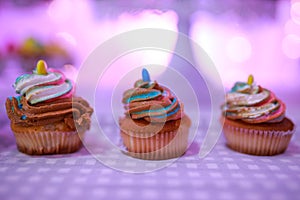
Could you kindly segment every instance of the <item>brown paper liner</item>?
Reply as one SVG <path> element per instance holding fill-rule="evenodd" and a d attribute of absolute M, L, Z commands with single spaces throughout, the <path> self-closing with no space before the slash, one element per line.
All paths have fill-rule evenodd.
<path fill-rule="evenodd" d="M 57 154 L 71 153 L 76 151 L 80 149 L 82 145 L 82 142 L 80 138 L 84 137 L 84 132 L 78 134 L 77 131 L 64 132 L 56 131 L 49 131 L 39 132 L 32 130 L 25 130 L 21 132 L 14 131 L 15 136 L 17 145 L 19 151 L 31 155 Z"/>
<path fill-rule="evenodd" d="M 227 125 L 225 122 L 223 129 L 224 134 L 227 141 L 227 145 L 232 149 L 242 153 L 264 156 L 269 156 L 283 153 L 287 148 L 294 131 L 295 130 L 280 131 L 258 130 L 252 129 L 240 128 L 235 126 Z"/>
<path fill-rule="evenodd" d="M 128 151 L 125 153 L 131 156 L 137 158 L 148 160 L 158 160 L 169 159 L 178 157 L 182 156 L 185 152 L 187 148 L 188 144 L 188 128 L 180 128 L 176 131 L 166 132 L 160 132 L 156 134 L 146 133 L 145 134 L 137 133 L 132 132 L 128 133 L 121 131 L 121 135 L 124 144 Z M 146 137 L 146 135 L 151 135 L 150 137 Z"/>

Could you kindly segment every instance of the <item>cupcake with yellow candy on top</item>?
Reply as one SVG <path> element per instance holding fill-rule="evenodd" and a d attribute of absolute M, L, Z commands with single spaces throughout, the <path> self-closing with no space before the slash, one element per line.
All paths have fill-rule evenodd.
<path fill-rule="evenodd" d="M 222 107 L 224 123 L 223 131 L 228 145 L 230 148 L 239 152 L 256 155 L 274 155 L 282 153 L 285 151 L 295 130 L 293 122 L 285 116 L 286 107 L 284 103 L 274 95 L 274 93 L 254 83 L 253 75 L 249 75 L 248 82 L 237 82 L 234 86 L 226 95 L 226 102 Z"/>
<path fill-rule="evenodd" d="M 184 154 L 188 145 L 188 136 L 191 123 L 189 116 L 185 115 L 182 102 L 166 87 L 159 84 L 155 81 L 151 81 L 147 70 L 143 68 L 142 75 L 143 78 L 135 82 L 134 87 L 129 89 L 124 92 L 122 101 L 125 109 L 125 117 L 120 118 L 119 122 L 123 143 L 126 148 L 129 155 L 135 157 L 143 159 L 152 159 L 157 160 L 175 158 Z"/>
<path fill-rule="evenodd" d="M 11 122 L 11 128 L 15 136 L 18 149 L 24 153 L 32 155 L 70 153 L 78 150 L 82 145 L 81 139 L 90 126 L 90 117 L 93 113 L 93 109 L 89 105 L 83 98 L 75 96 L 74 91 L 75 87 L 73 82 L 65 77 L 62 72 L 50 68 L 48 69 L 45 61 L 41 60 L 37 63 L 36 69 L 30 74 L 25 74 L 18 77 L 13 85 L 18 96 L 6 98 L 6 108 L 7 114 Z"/>

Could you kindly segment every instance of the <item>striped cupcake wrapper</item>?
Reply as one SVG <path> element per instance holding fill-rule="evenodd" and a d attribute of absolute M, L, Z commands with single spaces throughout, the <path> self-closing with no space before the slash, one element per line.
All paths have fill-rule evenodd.
<path fill-rule="evenodd" d="M 223 130 L 225 137 L 227 141 L 227 145 L 232 149 L 243 153 L 255 155 L 265 156 L 269 156 L 283 153 L 287 148 L 291 138 L 295 130 L 287 131 L 268 131 L 249 129 L 241 128 L 228 125 L 224 125 Z"/>
<path fill-rule="evenodd" d="M 145 137 L 146 134 L 135 133 L 131 132 L 127 134 L 121 130 L 121 136 L 123 140 L 123 144 L 124 144 L 127 150 L 126 154 L 133 157 L 141 159 L 152 160 L 158 160 L 169 159 L 178 157 L 182 156 L 185 152 L 187 148 L 188 144 L 188 130 L 182 129 L 178 129 L 180 130 L 168 132 L 158 133 L 153 136 L 149 137 Z M 151 133 L 147 134 L 151 136 Z"/>
<path fill-rule="evenodd" d="M 81 148 L 82 144 L 81 138 L 84 136 L 84 132 L 78 134 L 77 131 L 65 132 L 54 131 L 52 132 L 40 132 L 32 131 L 28 130 L 28 131 L 24 130 L 23 132 L 18 132 L 14 131 L 14 133 L 19 151 L 31 155 L 55 154 L 70 153 L 75 152 Z"/>

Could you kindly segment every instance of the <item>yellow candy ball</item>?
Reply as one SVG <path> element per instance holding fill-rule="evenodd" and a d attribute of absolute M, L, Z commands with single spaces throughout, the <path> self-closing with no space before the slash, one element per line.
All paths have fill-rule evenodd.
<path fill-rule="evenodd" d="M 248 78 L 247 84 L 250 85 L 252 85 L 253 81 L 254 83 L 254 79 L 253 75 L 249 75 Z"/>
<path fill-rule="evenodd" d="M 36 69 L 36 73 L 40 75 L 46 75 L 48 74 L 47 69 L 47 65 L 45 61 L 43 60 L 39 60 L 37 63 Z"/>

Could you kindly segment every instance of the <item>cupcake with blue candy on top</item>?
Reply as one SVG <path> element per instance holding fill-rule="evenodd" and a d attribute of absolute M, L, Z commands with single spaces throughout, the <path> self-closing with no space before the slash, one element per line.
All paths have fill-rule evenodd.
<path fill-rule="evenodd" d="M 9 97 L 6 101 L 6 108 L 7 114 L 11 122 L 11 128 L 15 136 L 18 149 L 24 153 L 32 155 L 70 153 L 78 150 L 82 145 L 81 139 L 86 131 L 90 128 L 90 117 L 93 113 L 93 109 L 89 105 L 87 101 L 80 97 L 74 95 L 75 86 L 73 82 L 65 77 L 62 72 L 50 68 L 48 69 L 45 61 L 41 60 L 37 63 L 36 69 L 30 74 L 24 74 L 17 78 L 13 86 L 18 95 L 15 97 Z"/>
<path fill-rule="evenodd" d="M 126 148 L 128 154 L 131 156 L 143 159 L 153 159 L 157 160 L 175 158 L 184 154 L 188 145 L 188 134 L 191 122 L 187 115 L 185 115 L 183 105 L 177 97 L 166 87 L 159 84 L 155 81 L 151 81 L 147 70 L 143 68 L 142 75 L 142 79 L 135 82 L 134 87 L 124 92 L 122 102 L 124 104 L 125 112 L 125 116 L 119 119 L 119 123 L 121 131 L 121 135 L 123 143 Z"/>

